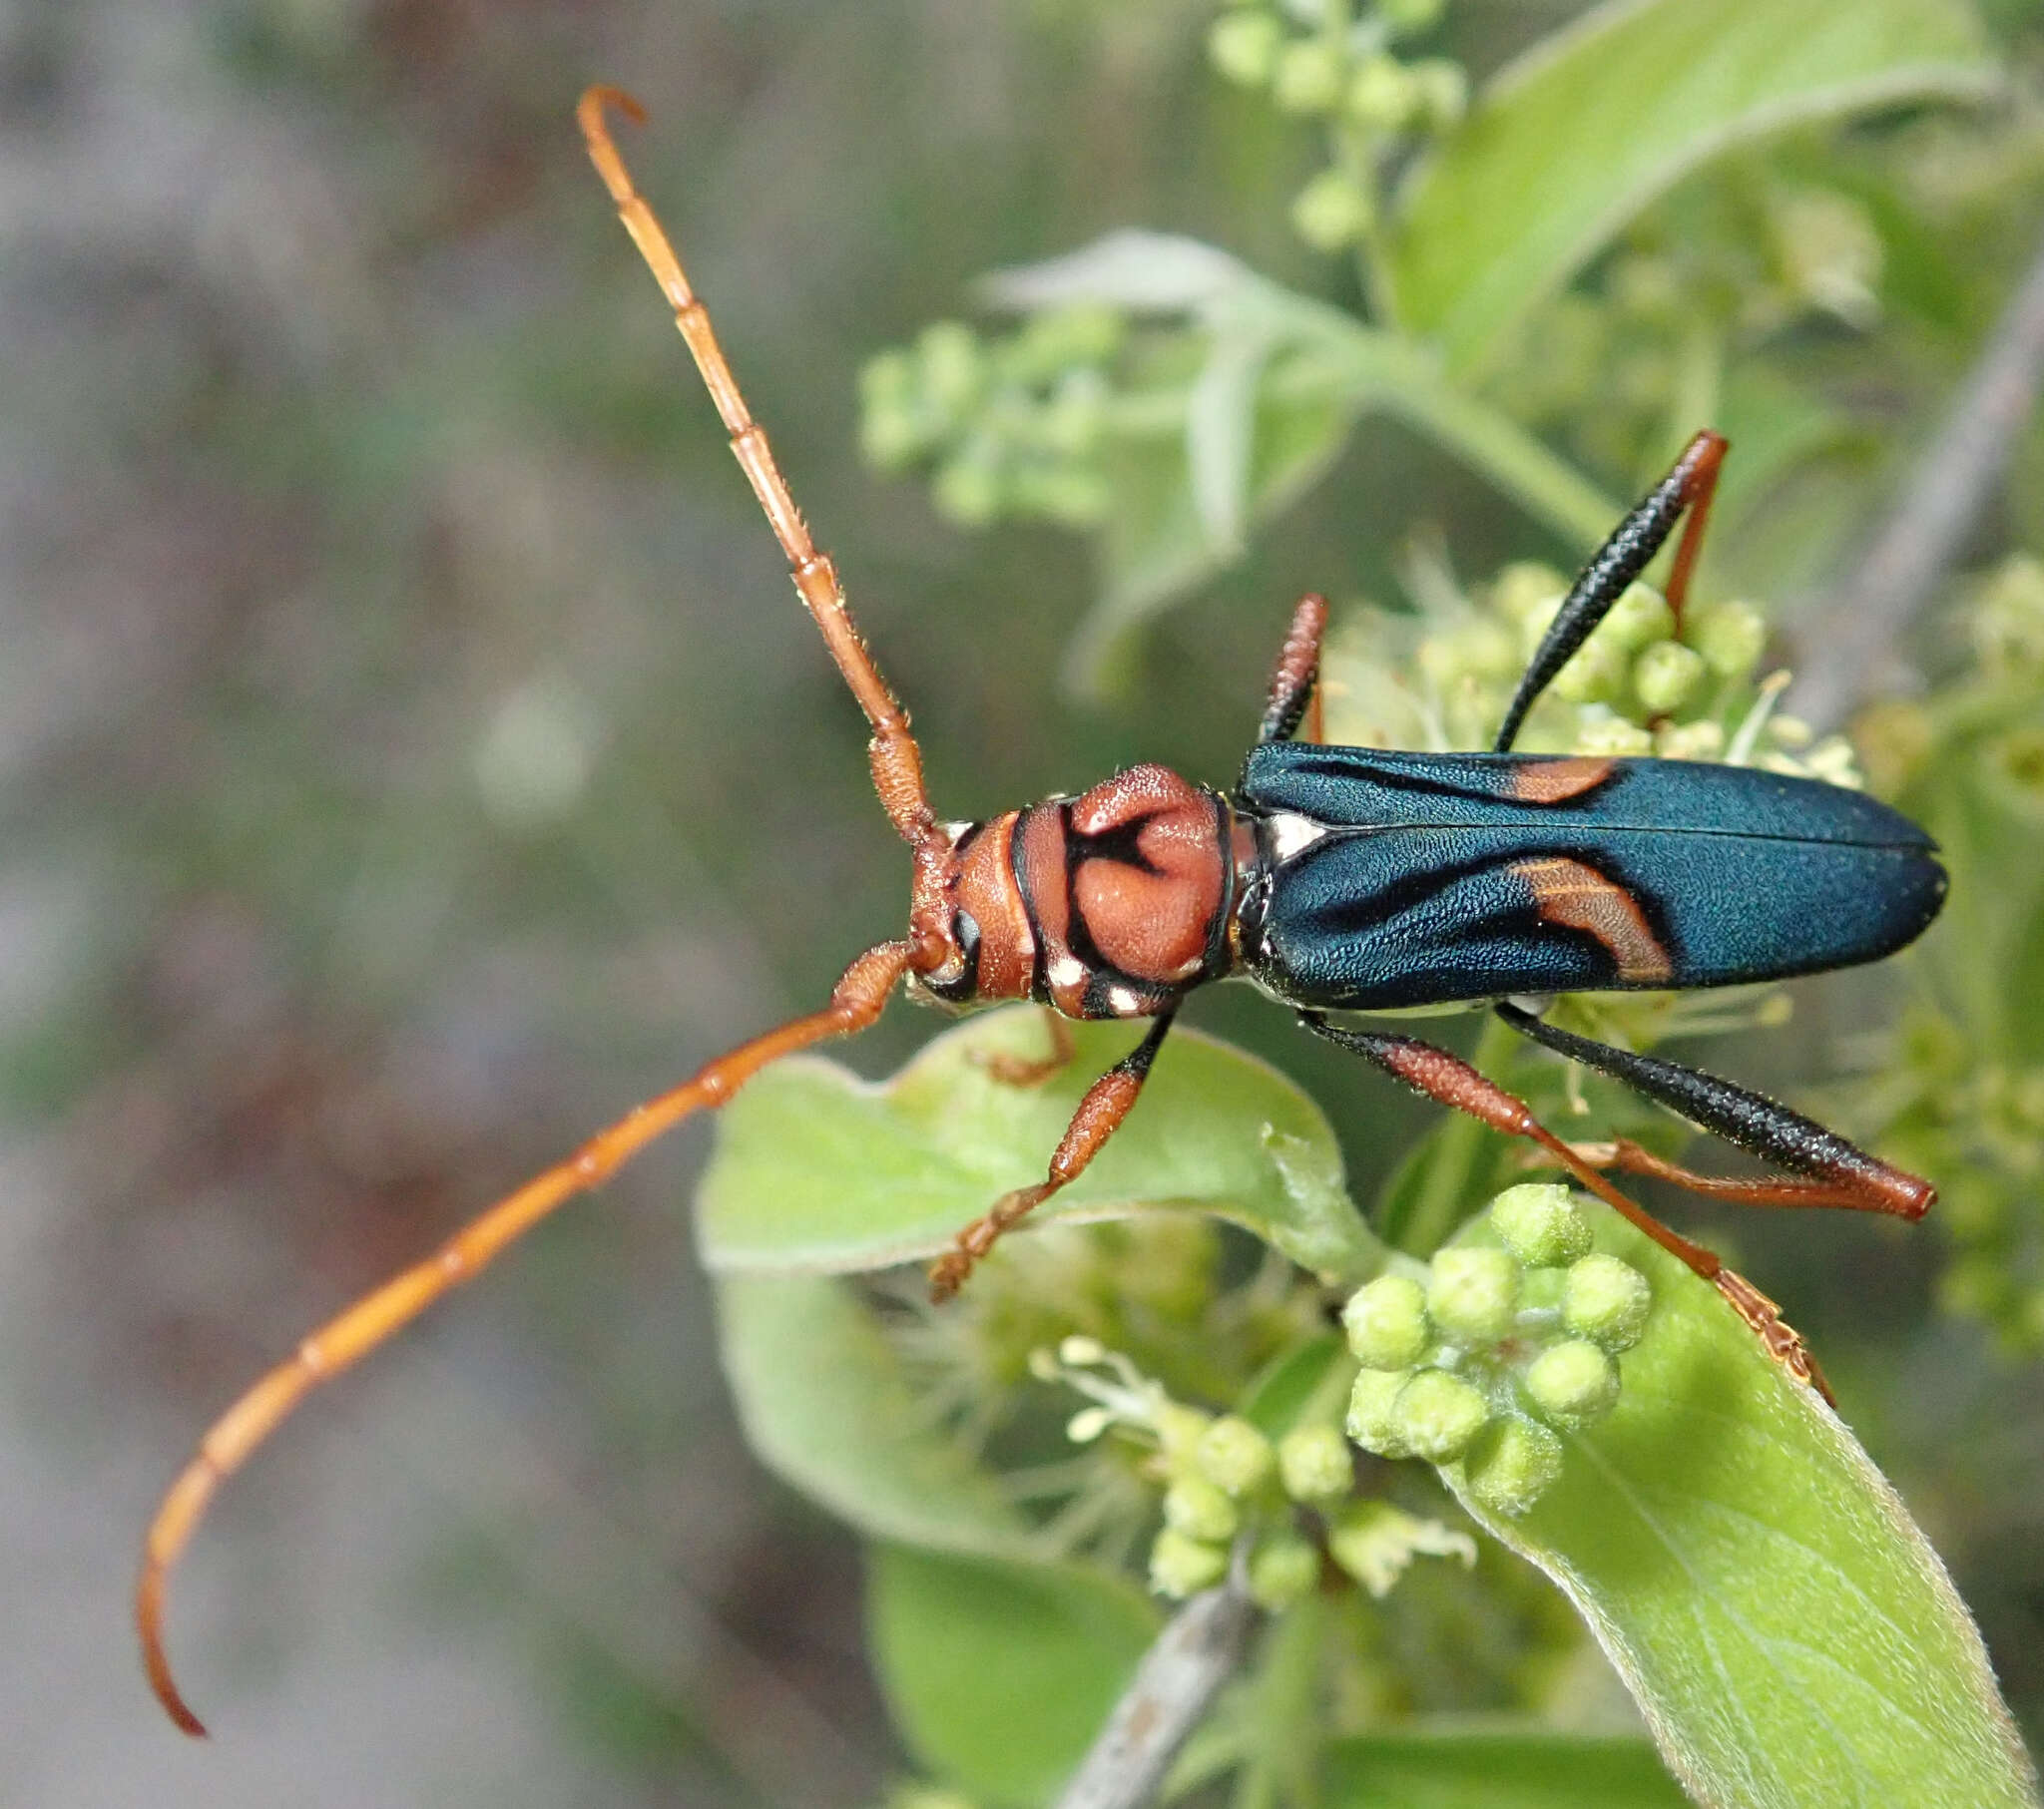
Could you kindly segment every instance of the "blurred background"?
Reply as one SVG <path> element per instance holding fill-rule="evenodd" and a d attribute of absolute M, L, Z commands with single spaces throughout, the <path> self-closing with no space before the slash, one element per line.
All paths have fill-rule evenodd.
<path fill-rule="evenodd" d="M 853 1543 L 756 1468 L 726 1408 L 685 1208 L 709 1128 L 695 1125 L 311 1407 L 225 1495 L 178 1581 L 171 1638 L 214 1743 L 180 1739 L 142 1686 L 126 1601 L 142 1526 L 200 1429 L 297 1335 L 593 1129 L 738 1039 L 818 1002 L 847 957 L 899 926 L 904 863 L 867 787 L 861 735 L 662 308 L 583 157 L 570 114 L 585 82 L 628 84 L 653 116 L 624 146 L 712 306 L 735 365 L 920 733 L 940 809 L 972 817 L 1154 757 L 1218 783 L 1235 769 L 1292 597 L 1380 591 L 1414 522 L 1435 525 L 1464 571 L 1569 552 L 1420 440 L 1374 425 L 1247 563 L 1160 624 L 1121 704 L 1089 709 L 1058 688 L 1059 660 L 1093 590 L 1084 545 L 1046 526 L 967 536 L 857 459 L 859 363 L 970 302 L 970 278 L 1133 224 L 1205 236 L 1291 285 L 1344 299 L 1340 277 L 1284 225 L 1313 150 L 1213 78 L 1196 0 L 10 0 L 0 6 L 0 1801 L 26 1804 L 868 1802 L 901 1763 L 862 1664 Z M 1930 1309 L 1939 1235 L 1741 1224 L 1742 1247 L 1850 1391 L 1857 1426 L 1955 1570 L 2034 1743 L 2044 1696 L 2044 1550 L 2036 1370 Z M 1878 386 L 1892 430 L 1833 473 L 1852 507 L 1881 495 L 2021 267 L 2028 226 L 1953 272 L 1955 328 Z M 1328 1106 L 1366 1188 L 1425 1117 L 1242 996 L 1201 1000 L 1193 1020 L 1272 1054 Z M 1456 0 L 1441 40 L 1478 78 L 1577 9 L 1527 0 Z M 1764 1079 L 1825 1074 L 1827 1038 L 1883 1011 L 1878 984 L 1828 1019 L 1817 987 L 1796 1042 L 1717 1064 Z M 2044 520 L 2034 432 L 1983 552 Z M 898 1011 L 849 1055 L 883 1074 L 932 1028 Z M 2035 145 L 2009 181 L 2044 202 Z M 2013 2 L 1992 21 L 2014 43 L 2036 26 Z"/>

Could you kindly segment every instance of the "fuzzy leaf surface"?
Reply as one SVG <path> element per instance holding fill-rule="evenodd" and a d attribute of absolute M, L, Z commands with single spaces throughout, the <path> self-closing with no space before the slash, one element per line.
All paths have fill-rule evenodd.
<path fill-rule="evenodd" d="M 1530 1732 L 1449 1732 L 1374 1735 L 1335 1742 L 1325 1751 L 1320 1781 L 1322 1809 L 1374 1809 L 1394 1803 L 1401 1809 L 1685 1809 L 1688 1800 L 1645 1740 Z"/>
<path fill-rule="evenodd" d="M 896 1726 L 921 1762 L 983 1803 L 1023 1809 L 1047 1802 L 1083 1756 L 1158 1630 L 1162 1615 L 1137 1586 L 1100 1571 L 1074 1566 L 1030 1566 L 881 1546 L 870 1558 L 867 1610 L 871 1650 Z"/>
<path fill-rule="evenodd" d="M 850 1285 L 827 1276 L 743 1274 L 720 1278 L 717 1287 L 721 1351 L 744 1430 L 755 1454 L 789 1485 L 870 1537 L 953 1551 L 1035 1556 L 1041 1549 L 994 1478 L 922 1411 L 895 1349 Z"/>
<path fill-rule="evenodd" d="M 1523 1520 L 1503 1520 L 1472 1501 L 1452 1465 L 1442 1473 L 1476 1520 L 1556 1581 L 1582 1613 L 1640 1704 L 1669 1767 L 1702 1805 L 1730 1809 L 1880 1809 L 1897 1804 L 2036 1805 L 2036 1779 L 1998 1694 L 1977 1630 L 1925 1537 L 1838 1417 L 1777 1365 L 1714 1289 L 1610 1212 L 1598 1207 L 1597 1244 L 1648 1274 L 1657 1303 L 1644 1341 L 1622 1359 L 1623 1393 L 1611 1416 L 1587 1432 L 1568 1434 L 1562 1479 Z M 1480 1219 L 1462 1240 L 1495 1241 Z"/>
<path fill-rule="evenodd" d="M 1006 1191 L 1037 1181 L 1087 1086 L 1136 1044 L 1141 1026 L 1074 1025 L 1075 1060 L 1039 1086 L 997 1080 L 984 1063 L 989 1054 L 1037 1059 L 1048 1049 L 1041 1012 L 1022 1007 L 979 1015 L 938 1036 L 890 1081 L 869 1084 L 822 1058 L 799 1057 L 776 1064 L 751 1083 L 722 1114 L 717 1152 L 698 1192 L 702 1258 L 713 1271 L 868 1271 L 933 1255 Z M 1197 1208 L 1240 1223 L 1312 1271 L 1350 1279 L 1374 1273 L 1383 1253 L 1345 1191 L 1339 1150 L 1319 1107 L 1274 1068 L 1198 1032 L 1179 1029 L 1168 1039 L 1131 1117 L 1079 1179 L 1038 1211 L 1037 1218 L 1109 1218 L 1165 1206 Z"/>

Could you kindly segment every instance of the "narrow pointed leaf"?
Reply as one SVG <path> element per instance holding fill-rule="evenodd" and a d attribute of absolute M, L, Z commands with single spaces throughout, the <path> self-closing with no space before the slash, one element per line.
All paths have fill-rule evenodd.
<path fill-rule="evenodd" d="M 1690 172 L 1728 150 L 1803 124 L 1927 98 L 1983 95 L 1999 79 L 1978 22 L 1965 0 L 1614 0 L 1545 41 L 1497 77 L 1457 136 L 1417 178 L 1389 261 L 1401 322 L 1443 348 L 1451 375 L 1464 381 L 1491 368 L 1516 324 L 1616 235 L 1629 220 Z"/>

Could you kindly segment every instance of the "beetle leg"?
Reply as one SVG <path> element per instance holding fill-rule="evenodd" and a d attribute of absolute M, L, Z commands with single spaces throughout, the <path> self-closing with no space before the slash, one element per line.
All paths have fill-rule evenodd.
<path fill-rule="evenodd" d="M 999 1051 L 974 1051 L 972 1060 L 996 1081 L 1018 1088 L 1029 1088 L 1041 1085 L 1067 1067 L 1074 1058 L 1075 1045 L 1068 1020 L 1052 1008 L 1044 1007 L 1041 1014 L 1051 1046 L 1048 1057 L 1034 1058 Z"/>
<path fill-rule="evenodd" d="M 1912 1219 L 1921 1217 L 1936 1198 L 1931 1184 L 1874 1157 L 1823 1127 L 1773 1100 L 1708 1073 L 1660 1058 L 1616 1049 L 1559 1029 L 1509 1002 L 1496 1007 L 1498 1017 L 1517 1032 L 1569 1059 L 1596 1068 L 1664 1105 L 1684 1119 L 1797 1177 L 1746 1180 L 1698 1175 L 1621 1139 L 1603 1165 L 1660 1178 L 1705 1195 L 1759 1205 L 1819 1206 L 1881 1212 Z"/>
<path fill-rule="evenodd" d="M 1141 1043 L 1091 1086 L 1081 1101 L 1050 1161 L 1046 1180 L 1004 1194 L 988 1212 L 958 1233 L 953 1248 L 935 1260 L 928 1271 L 932 1300 L 941 1301 L 952 1296 L 1000 1236 L 1036 1207 L 1079 1176 L 1125 1119 L 1133 1107 L 1175 1017 L 1176 1007 L 1158 1015 Z"/>
<path fill-rule="evenodd" d="M 1698 556 L 1719 472 L 1730 442 L 1708 429 L 1694 436 L 1662 482 L 1628 513 L 1579 575 L 1531 660 L 1504 716 L 1493 751 L 1509 752 L 1528 710 L 1655 556 L 1686 511 L 1689 517 L 1665 594 L 1679 634 L 1688 584 Z"/>
<path fill-rule="evenodd" d="M 1306 594 L 1296 606 L 1276 667 L 1258 736 L 1259 743 L 1290 740 L 1297 732 L 1302 720 L 1307 720 L 1305 739 L 1316 744 L 1323 739 L 1323 723 L 1318 674 L 1321 644 L 1327 617 L 1327 601 L 1317 594 Z"/>
<path fill-rule="evenodd" d="M 788 1053 L 864 1029 L 876 1020 L 911 962 L 910 944 L 884 943 L 860 955 L 844 972 L 824 1009 L 755 1038 L 707 1065 L 685 1084 L 645 1104 L 453 1233 L 436 1252 L 358 1300 L 301 1341 L 291 1356 L 265 1374 L 214 1424 L 161 1504 L 147 1535 L 136 1600 L 138 1629 L 151 1686 L 171 1716 L 187 1734 L 206 1733 L 175 1684 L 163 1640 L 163 1606 L 169 1572 L 189 1542 L 214 1494 L 312 1389 L 330 1380 L 389 1338 L 442 1295 L 474 1277 L 500 1252 L 564 1202 L 603 1183 L 631 1157 L 694 1112 L 724 1105 L 756 1072 Z"/>
<path fill-rule="evenodd" d="M 1366 1059 L 1422 1095 L 1468 1114 L 1503 1134 L 1526 1137 L 1544 1148 L 1583 1185 L 1716 1288 L 1759 1337 L 1772 1356 L 1791 1374 L 1831 1400 L 1821 1372 L 1798 1335 L 1781 1318 L 1776 1304 L 1707 1248 L 1677 1234 L 1611 1183 L 1592 1163 L 1538 1121 L 1527 1106 L 1452 1053 L 1413 1038 L 1337 1027 L 1315 1012 L 1301 1012 L 1298 1019 L 1307 1029 Z"/>

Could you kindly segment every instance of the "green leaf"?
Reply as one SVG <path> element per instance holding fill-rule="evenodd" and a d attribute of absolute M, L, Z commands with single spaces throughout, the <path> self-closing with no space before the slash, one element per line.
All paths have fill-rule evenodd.
<path fill-rule="evenodd" d="M 1389 269 L 1402 324 L 1443 348 L 1450 376 L 1465 381 L 1491 368 L 1525 314 L 1558 288 L 1645 207 L 1690 172 L 1727 150 L 1802 124 L 1927 98 L 1981 96 L 1998 80 L 1977 21 L 1964 0 L 1636 0 L 1604 5 L 1536 47 L 1493 81 L 1463 129 L 1417 177 L 1392 246 Z"/>
<path fill-rule="evenodd" d="M 1026 1556 L 1041 1550 L 1013 1505 L 962 1446 L 935 1427 L 914 1397 L 895 1350 L 847 1284 L 826 1277 L 803 1275 L 739 1275 L 722 1278 L 717 1287 L 722 1357 L 752 1450 L 786 1483 L 870 1536 L 949 1550 Z"/>
<path fill-rule="evenodd" d="M 883 1545 L 871 1555 L 867 1602 L 869 1638 L 879 1677 L 896 1725 L 915 1757 L 933 1772 L 989 1803 L 1025 1809 L 1046 1802 L 1079 1762 L 1157 1631 L 1161 1617 L 1140 1590 L 1101 1572 L 963 1559 Z"/>
<path fill-rule="evenodd" d="M 1394 1803 L 1401 1809 L 1684 1809 L 1688 1801 L 1645 1740 L 1539 1733 L 1448 1731 L 1353 1738 L 1329 1745 L 1322 1760 L 1320 1809 L 1377 1809 Z"/>
<path fill-rule="evenodd" d="M 1040 1059 L 1048 1042 L 1043 1013 L 1029 1006 L 978 1015 L 936 1038 L 891 1081 L 870 1085 L 822 1058 L 790 1058 L 756 1078 L 721 1115 L 717 1152 L 698 1192 L 700 1248 L 711 1270 L 869 1270 L 935 1254 L 1006 1191 L 1037 1181 L 1087 1087 L 1135 1044 L 1142 1026 L 1072 1025 L 1076 1059 L 1039 1086 L 1019 1086 L 994 1078 L 983 1061 L 992 1052 Z M 1149 1207 L 1192 1206 L 1244 1225 L 1307 1269 L 1348 1280 L 1374 1274 L 1383 1254 L 1345 1191 L 1339 1150 L 1319 1107 L 1276 1069 L 1198 1032 L 1180 1029 L 1167 1041 L 1134 1112 L 1078 1180 L 1038 1211 L 1038 1218 L 1112 1219 Z"/>
<path fill-rule="evenodd" d="M 1657 1301 L 1646 1339 L 1621 1362 L 1625 1389 L 1614 1412 L 1590 1432 L 1568 1435 L 1562 1480 L 1523 1520 L 1504 1521 L 1469 1499 L 1453 1466 L 1442 1474 L 1487 1531 L 1548 1573 L 1580 1610 L 1642 1707 L 1666 1762 L 1701 1804 L 1749 1809 L 1879 1809 L 1898 1804 L 2035 1805 L 2036 1780 L 1998 1695 L 1978 1633 L 1933 1551 L 1848 1431 L 1811 1390 L 1789 1379 L 1710 1285 L 1609 1212 L 1599 1212 L 1598 1244 L 1649 1274 Z M 1481 1220 L 1468 1237 L 1494 1242 Z"/>
<path fill-rule="evenodd" d="M 1239 558 L 1246 529 L 1271 521 L 1313 485 L 1339 453 L 1356 414 L 1348 397 L 1331 386 L 1309 394 L 1276 394 L 1267 384 L 1226 441 L 1219 430 L 1222 408 L 1234 405 L 1228 384 L 1236 371 L 1224 360 L 1204 399 L 1209 407 L 1170 438 L 1147 438 L 1116 447 L 1108 469 L 1115 502 L 1100 536 L 1101 597 L 1074 638 L 1065 666 L 1065 681 L 1081 694 L 1099 700 L 1125 684 L 1130 655 L 1142 626 L 1180 597 Z M 1243 528 L 1230 539 L 1213 535 L 1226 483 L 1237 488 L 1231 511 Z M 1196 433 L 1206 471 L 1204 508 L 1192 461 Z"/>

